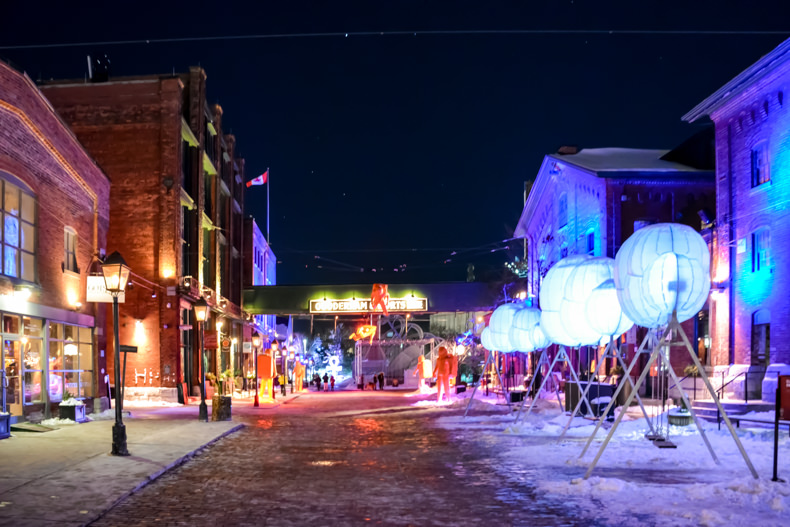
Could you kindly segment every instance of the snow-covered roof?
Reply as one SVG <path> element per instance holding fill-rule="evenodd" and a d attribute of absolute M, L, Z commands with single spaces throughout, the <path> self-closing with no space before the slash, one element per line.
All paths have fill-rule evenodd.
<path fill-rule="evenodd" d="M 685 121 L 693 122 L 711 113 L 764 77 L 770 74 L 782 65 L 790 60 L 790 39 L 787 39 L 774 49 L 738 75 L 696 106 L 681 118 Z"/>
<path fill-rule="evenodd" d="M 670 151 L 668 150 L 648 149 L 612 148 L 581 149 L 577 154 L 563 155 L 553 154 L 549 157 L 561 163 L 571 165 L 597 173 L 620 172 L 678 172 L 689 173 L 700 172 L 699 170 L 683 164 L 660 159 Z"/>

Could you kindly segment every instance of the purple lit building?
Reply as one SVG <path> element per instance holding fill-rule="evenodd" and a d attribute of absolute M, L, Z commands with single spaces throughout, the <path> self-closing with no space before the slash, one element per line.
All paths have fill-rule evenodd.
<path fill-rule="evenodd" d="M 712 276 L 716 293 L 711 307 L 713 360 L 735 381 L 736 395 L 743 395 L 745 383 L 750 397 L 759 395 L 763 373 L 770 364 L 776 364 L 762 386 L 764 399 L 773 400 L 776 373 L 784 368 L 778 365 L 790 363 L 790 330 L 787 325 L 790 315 L 790 219 L 788 204 L 790 197 L 790 114 L 787 97 L 790 92 L 790 38 L 719 89 L 682 118 L 692 123 L 709 116 L 715 126 L 716 158 L 716 213 L 715 236 L 718 241 L 713 256 Z"/>
<path fill-rule="evenodd" d="M 706 211 L 711 219 L 715 208 L 714 187 L 713 143 L 711 131 L 703 131 L 673 150 L 652 150 L 617 148 L 577 149 L 563 146 L 558 154 L 546 155 L 535 179 L 515 232 L 515 237 L 526 237 L 528 247 L 528 293 L 537 297 L 542 280 L 548 270 L 562 258 L 575 254 L 613 257 L 627 238 L 640 227 L 659 222 L 683 223 L 699 230 L 706 226 L 699 211 Z M 688 336 L 696 335 L 700 356 L 706 356 L 704 345 L 708 327 L 707 312 L 703 311 L 699 318 L 687 323 Z M 686 354 L 678 353 L 673 365 L 680 372 L 690 361 Z M 631 351 L 639 344 L 636 329 L 627 333 L 626 344 Z"/>

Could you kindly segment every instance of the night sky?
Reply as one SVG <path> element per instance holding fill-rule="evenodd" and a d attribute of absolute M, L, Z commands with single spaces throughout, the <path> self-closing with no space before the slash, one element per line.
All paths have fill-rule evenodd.
<path fill-rule="evenodd" d="M 101 2 L 87 9 L 88 2 L 15 2 L 3 6 L 0 39 L 0 56 L 37 79 L 82 78 L 87 74 L 86 55 L 108 54 L 112 76 L 183 72 L 197 64 L 207 70 L 209 101 L 223 106 L 225 131 L 236 135 L 240 155 L 246 159 L 248 180 L 271 168 L 271 244 L 278 257 L 279 284 L 451 281 L 467 279 L 467 264 L 474 263 L 477 279 L 495 278 L 520 245 L 509 242 L 522 208 L 524 182 L 535 177 L 543 156 L 566 144 L 588 147 L 672 148 L 700 129 L 679 120 L 684 113 L 790 35 L 790 2 L 612 2 L 598 1 L 442 2 L 410 1 L 307 2 L 290 0 L 278 2 L 199 2 Z M 266 186 L 248 190 L 246 209 L 266 232 Z M 198 40 L 205 37 L 346 32 L 350 35 Z M 183 42 L 107 44 L 99 42 L 188 38 Z M 90 44 L 16 49 L 12 46 L 67 43 Z M 566 32 L 512 34 L 510 30 L 566 30 Z M 381 32 L 385 35 L 356 35 L 362 32 Z"/>

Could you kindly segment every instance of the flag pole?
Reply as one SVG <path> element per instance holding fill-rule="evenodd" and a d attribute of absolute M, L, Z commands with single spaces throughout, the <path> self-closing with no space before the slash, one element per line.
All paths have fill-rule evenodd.
<path fill-rule="evenodd" d="M 269 167 L 267 167 L 267 226 L 267 244 L 271 247 L 270 240 L 270 198 L 269 200 L 270 194 L 270 187 L 271 185 L 270 180 L 270 176 Z"/>

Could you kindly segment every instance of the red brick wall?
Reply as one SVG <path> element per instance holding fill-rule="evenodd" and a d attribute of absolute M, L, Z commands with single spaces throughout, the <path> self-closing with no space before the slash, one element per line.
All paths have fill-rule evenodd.
<path fill-rule="evenodd" d="M 38 203 L 38 236 L 36 252 L 39 289 L 30 298 L 31 302 L 66 310 L 76 308 L 68 302 L 69 291 L 73 291 L 82 306 L 78 311 L 95 317 L 96 326 L 101 329 L 105 318 L 104 306 L 85 302 L 86 277 L 96 252 L 105 246 L 109 222 L 109 204 L 110 182 L 54 111 L 30 79 L 0 62 L 0 171 L 11 175 L 28 185 L 36 195 Z M 64 252 L 64 230 L 67 226 L 76 230 L 78 238 L 77 263 L 81 273 L 63 272 Z M 100 352 L 105 349 L 104 334 L 97 334 L 95 367 L 98 376 L 106 366 Z M 13 289 L 12 280 L 0 276 L 0 292 L 7 293 Z"/>
<path fill-rule="evenodd" d="M 790 300 L 786 292 L 790 289 L 790 182 L 787 177 L 790 167 L 790 115 L 787 97 L 789 93 L 787 82 L 790 65 L 786 64 L 760 77 L 758 82 L 746 87 L 711 115 L 716 125 L 717 173 L 717 235 L 720 242 L 714 265 L 717 278 L 729 285 L 716 299 L 716 325 L 713 337 L 716 355 L 727 365 L 731 354 L 737 364 L 750 364 L 752 349 L 752 316 L 759 310 L 770 312 L 770 363 L 790 363 L 790 332 L 786 323 L 790 318 Z M 760 141 L 765 141 L 769 150 L 771 182 L 751 188 L 751 150 Z M 759 228 L 767 228 L 770 233 L 770 267 L 759 272 L 752 272 L 752 233 Z"/>
<path fill-rule="evenodd" d="M 119 331 L 121 344 L 138 346 L 138 353 L 127 356 L 126 386 L 176 386 L 181 366 L 179 359 L 178 299 L 167 295 L 167 287 L 176 285 L 176 274 L 180 268 L 180 168 L 182 83 L 177 77 L 142 81 L 98 84 L 54 85 L 41 88 L 112 180 L 108 253 L 118 249 L 132 270 L 132 289 L 127 291 L 125 303 L 120 306 Z M 167 268 L 175 274 L 165 279 L 161 273 Z M 107 333 L 112 334 L 112 317 L 107 322 Z M 172 186 L 167 189 L 164 179 L 172 179 Z M 145 382 L 134 373 L 146 374 Z M 109 361 L 111 375 L 114 360 Z"/>

